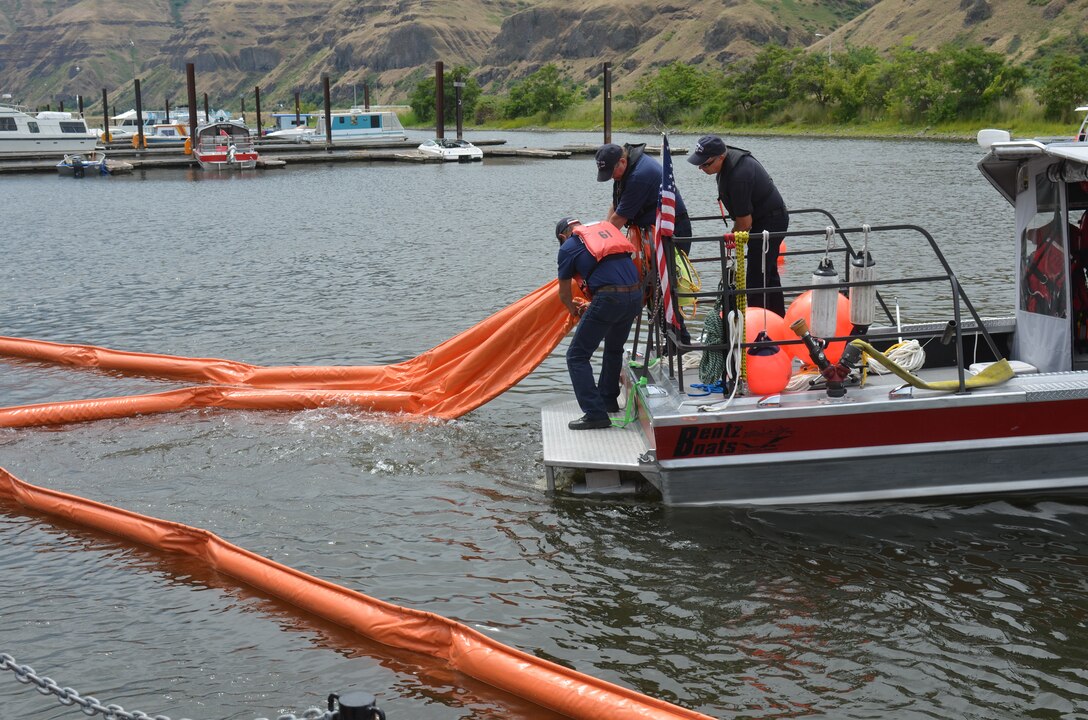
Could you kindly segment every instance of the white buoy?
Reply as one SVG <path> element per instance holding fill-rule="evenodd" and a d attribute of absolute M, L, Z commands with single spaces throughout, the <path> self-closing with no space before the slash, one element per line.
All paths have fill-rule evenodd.
<path fill-rule="evenodd" d="M 866 286 L 852 286 L 849 291 L 850 303 L 850 320 L 853 325 L 867 327 L 873 323 L 875 308 L 876 286 L 871 284 Z M 864 243 L 862 252 L 856 257 L 851 259 L 851 271 L 850 278 L 851 282 L 870 282 L 876 279 L 875 263 L 868 249 L 868 242 L 870 226 L 866 223 L 863 227 L 864 235 Z"/>
<path fill-rule="evenodd" d="M 829 286 L 815 288 L 812 292 L 810 323 L 810 334 L 820 338 L 835 337 L 837 324 L 838 296 L 837 285 L 840 279 L 829 254 L 834 228 L 827 227 L 827 248 L 824 256 L 812 276 L 812 284 Z"/>

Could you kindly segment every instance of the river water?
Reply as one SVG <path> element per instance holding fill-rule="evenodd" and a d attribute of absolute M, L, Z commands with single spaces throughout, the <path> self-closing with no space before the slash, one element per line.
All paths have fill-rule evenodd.
<path fill-rule="evenodd" d="M 334 410 L 295 413 L 195 411 L 45 429 L 0 430 L 0 466 L 33 483 L 210 530 L 236 545 L 384 600 L 449 616 L 522 650 L 718 717 L 948 718 L 1088 717 L 1088 504 L 1075 500 L 967 501 L 794 509 L 668 509 L 652 503 L 610 503 L 548 497 L 541 460 L 539 408 L 570 393 L 560 348 L 518 387 L 460 420 L 444 423 Z M 548 281 L 554 273 L 553 225 L 559 216 L 601 217 L 610 199 L 589 155 L 566 160 L 490 159 L 475 165 L 312 165 L 223 177 L 193 171 L 157 170 L 99 180 L 20 175 L 0 180 L 4 220 L 0 243 L 0 334 L 265 364 L 380 364 L 414 357 Z M 84 694 L 152 714 L 194 718 L 255 718 L 322 704 L 329 691 L 372 691 L 391 719 L 515 718 L 543 720 L 554 716 L 417 656 L 376 646 L 183 560 L 0 504 L 0 649 Z M 1011 306 L 1012 211 L 977 173 L 974 144 L 735 137 L 766 164 L 792 207 L 826 207 L 845 225 L 915 223 L 932 230 L 982 314 L 1002 314 Z M 177 384 L 24 362 L 0 361 L 0 405 L 157 391 Z M 0 675 L 0 718 L 79 718 L 79 714 Z M 713 182 L 678 157 L 676 182 L 696 215 L 715 212 Z M 543 147 L 599 140 L 587 134 L 507 134 L 511 146 Z M 880 255 L 878 264 L 927 269 L 916 254 Z M 814 262 L 787 265 L 787 281 L 803 282 Z M 930 297 L 904 297 L 905 317 Z M 674 146 L 692 146 L 695 137 L 673 137 Z"/>

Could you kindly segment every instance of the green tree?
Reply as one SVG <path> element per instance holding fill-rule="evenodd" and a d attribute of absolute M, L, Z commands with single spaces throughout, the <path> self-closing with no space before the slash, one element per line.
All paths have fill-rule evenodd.
<path fill-rule="evenodd" d="M 790 98 L 790 79 L 794 62 L 804 53 L 801 49 L 789 50 L 777 45 L 767 45 L 753 57 L 736 63 L 726 77 L 726 84 L 722 98 L 727 108 L 726 115 L 729 119 L 741 121 L 762 121 L 786 106 Z"/>
<path fill-rule="evenodd" d="M 942 96 L 944 87 L 940 74 L 940 61 L 936 54 L 916 49 L 904 43 L 893 52 L 890 71 L 892 83 L 887 95 L 887 103 L 889 110 L 901 120 L 910 123 L 930 121 L 935 114 L 939 118 L 942 111 L 939 104 Z"/>
<path fill-rule="evenodd" d="M 880 57 L 873 48 L 848 48 L 847 52 L 836 55 L 836 61 L 828 85 L 829 98 L 834 110 L 834 118 L 840 122 L 854 122 L 865 116 L 872 118 L 884 115 L 887 94 L 892 84 L 889 62 Z"/>
<path fill-rule="evenodd" d="M 664 125 L 676 120 L 682 112 L 692 109 L 705 100 L 708 78 L 706 73 L 690 65 L 677 61 L 659 70 L 656 74 L 643 76 L 638 82 L 635 89 L 628 94 L 628 99 L 638 103 L 637 117 Z"/>
<path fill-rule="evenodd" d="M 1076 58 L 1070 55 L 1060 55 L 1053 59 L 1043 84 L 1038 91 L 1038 95 L 1045 108 L 1045 114 L 1047 118 L 1066 122 L 1070 121 L 1077 106 L 1088 101 L 1088 78 Z"/>
<path fill-rule="evenodd" d="M 477 125 L 482 125 L 497 120 L 502 117 L 503 105 L 503 100 L 498 97 L 490 95 L 480 96 L 475 106 L 474 120 Z"/>
<path fill-rule="evenodd" d="M 481 91 L 478 82 L 470 76 L 470 70 L 462 65 L 443 72 L 443 89 L 444 119 L 448 124 L 456 121 L 456 94 L 455 81 L 465 82 L 465 87 L 461 88 L 463 118 L 474 118 L 475 107 Z M 435 79 L 433 75 L 418 82 L 409 97 L 409 103 L 417 120 L 421 122 L 431 122 L 436 119 L 435 88 Z"/>
<path fill-rule="evenodd" d="M 526 117 L 541 113 L 547 117 L 551 117 L 572 106 L 578 100 L 578 93 L 573 81 L 561 74 L 559 68 L 553 64 L 547 64 L 511 88 L 505 109 L 505 115 L 511 118 Z"/>
<path fill-rule="evenodd" d="M 791 97 L 794 101 L 803 102 L 813 101 L 822 106 L 826 106 L 830 104 L 833 98 L 832 91 L 835 75 L 835 66 L 829 64 L 826 56 L 822 53 L 808 53 L 796 59 L 790 80 L 789 91 Z"/>

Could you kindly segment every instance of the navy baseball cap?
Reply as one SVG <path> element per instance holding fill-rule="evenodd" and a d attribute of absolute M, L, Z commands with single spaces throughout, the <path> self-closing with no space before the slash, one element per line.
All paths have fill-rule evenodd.
<path fill-rule="evenodd" d="M 618 145 L 613 143 L 609 143 L 601 146 L 596 153 L 596 161 L 598 170 L 597 179 L 600 183 L 611 179 L 616 165 L 623 155 L 623 149 Z"/>
<path fill-rule="evenodd" d="M 571 225 L 580 224 L 579 220 L 573 217 L 565 217 L 558 221 L 555 230 L 557 240 L 563 241 L 562 235 L 569 229 Z"/>
<path fill-rule="evenodd" d="M 687 159 L 688 162 L 697 166 L 701 165 L 710 159 L 726 153 L 727 149 L 725 143 L 720 137 L 712 135 L 708 135 L 700 138 L 696 144 L 694 151 Z"/>

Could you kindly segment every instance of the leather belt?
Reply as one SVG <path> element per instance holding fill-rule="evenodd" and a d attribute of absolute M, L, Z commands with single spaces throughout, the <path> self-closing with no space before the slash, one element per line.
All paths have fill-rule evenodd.
<path fill-rule="evenodd" d="M 637 283 L 635 284 L 621 286 L 613 285 L 609 285 L 603 286 L 593 291 L 595 293 L 620 293 L 637 291 L 641 289 L 641 285 Z"/>

